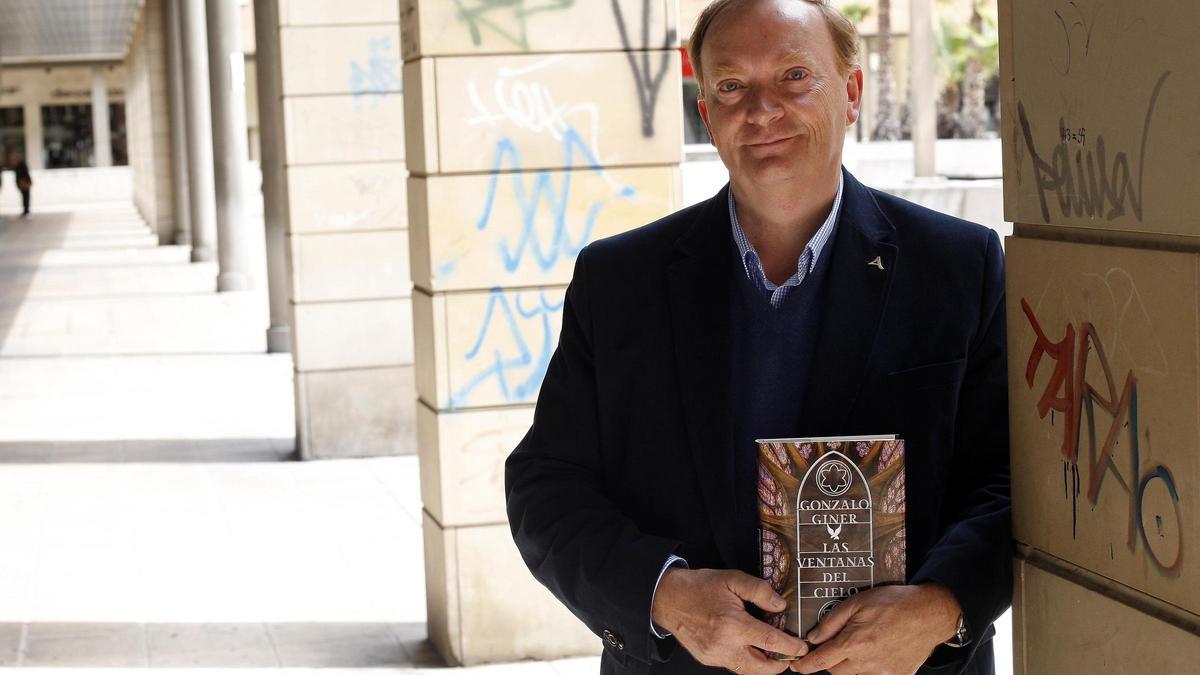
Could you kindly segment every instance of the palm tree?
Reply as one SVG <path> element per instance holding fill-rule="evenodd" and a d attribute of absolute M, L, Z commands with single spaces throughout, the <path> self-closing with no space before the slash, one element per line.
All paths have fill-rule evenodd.
<path fill-rule="evenodd" d="M 946 84 L 939 106 L 939 135 L 966 138 L 979 138 L 987 131 L 989 119 L 985 101 L 987 83 L 998 74 L 998 38 L 995 17 L 985 10 L 985 4 L 991 4 L 989 0 L 971 0 L 971 17 L 965 26 L 942 19 L 937 36 L 939 75 Z"/>
<path fill-rule="evenodd" d="M 901 128 L 896 103 L 894 66 L 892 56 L 892 41 L 890 15 L 890 0 L 878 0 L 878 46 L 880 57 L 876 74 L 876 85 L 878 92 L 876 117 L 871 136 L 872 140 L 899 140 L 901 136 Z"/>

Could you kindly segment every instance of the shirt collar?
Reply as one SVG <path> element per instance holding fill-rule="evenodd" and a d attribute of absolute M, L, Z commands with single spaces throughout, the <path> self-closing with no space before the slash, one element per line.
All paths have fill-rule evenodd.
<path fill-rule="evenodd" d="M 811 272 L 833 232 L 839 214 L 843 191 L 844 178 L 840 170 L 838 186 L 832 207 L 824 222 L 807 244 L 797 263 L 798 271 L 807 253 L 808 261 L 804 273 Z M 753 254 L 752 260 L 758 262 L 759 256 L 741 226 L 736 213 L 734 192 L 731 184 L 729 191 L 728 205 L 733 235 L 739 250 L 739 257 L 742 262 L 747 276 L 751 276 L 751 259 L 747 254 Z M 761 263 L 755 265 L 761 271 Z"/>

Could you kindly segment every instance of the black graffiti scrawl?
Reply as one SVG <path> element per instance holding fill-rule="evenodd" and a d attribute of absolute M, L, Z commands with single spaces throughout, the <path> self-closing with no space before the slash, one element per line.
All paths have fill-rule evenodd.
<path fill-rule="evenodd" d="M 611 0 L 617 25 L 636 84 L 639 105 L 642 117 L 642 135 L 648 138 L 654 135 L 654 116 L 662 83 L 669 71 L 670 65 L 671 48 L 676 38 L 676 30 L 669 30 L 665 37 L 657 70 L 653 73 L 650 40 L 650 15 L 652 2 L 662 0 L 642 0 L 642 40 L 639 54 L 635 53 L 629 37 L 629 31 L 620 6 L 620 0 Z"/>

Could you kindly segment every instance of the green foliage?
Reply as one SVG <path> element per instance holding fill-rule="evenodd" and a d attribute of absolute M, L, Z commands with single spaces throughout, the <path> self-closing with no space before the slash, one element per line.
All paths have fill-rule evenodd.
<path fill-rule="evenodd" d="M 986 81 L 998 74 L 999 65 L 997 20 L 995 14 L 995 0 L 973 0 L 976 20 L 964 23 L 943 17 L 935 34 L 935 43 L 939 78 L 949 86 L 955 86 L 963 80 L 967 73 L 968 64 L 974 60 L 980 65 L 982 75 Z M 948 4 L 947 0 L 941 0 L 942 6 Z"/>
<path fill-rule="evenodd" d="M 872 10 L 871 6 L 867 4 L 858 2 L 851 2 L 841 7 L 841 11 L 853 24 L 858 25 L 871 14 Z"/>

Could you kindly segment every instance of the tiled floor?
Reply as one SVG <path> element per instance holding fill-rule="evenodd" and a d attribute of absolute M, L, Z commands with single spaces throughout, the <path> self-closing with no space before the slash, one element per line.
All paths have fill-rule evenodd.
<path fill-rule="evenodd" d="M 17 554 L 0 557 L 0 667 L 386 668 L 403 674 L 443 668 L 426 639 L 424 586 L 416 459 L 412 457 L 316 462 L 102 462 L 94 452 L 87 462 L 0 465 L 0 541 Z M 511 673 L 597 672 L 594 658 L 547 664 L 517 664 L 484 672 Z"/>

